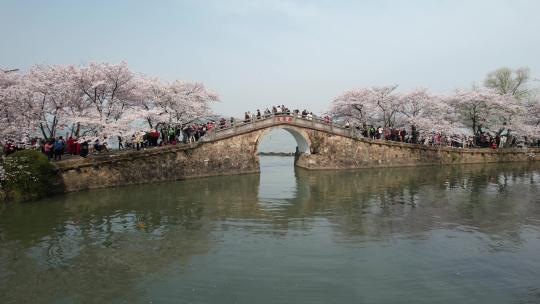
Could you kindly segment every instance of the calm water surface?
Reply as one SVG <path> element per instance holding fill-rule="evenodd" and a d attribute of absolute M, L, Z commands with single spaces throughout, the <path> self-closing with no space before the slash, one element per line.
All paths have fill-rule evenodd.
<path fill-rule="evenodd" d="M 262 175 L 231 176 L 84 192 L 55 197 L 36 203 L 7 206 L 0 213 L 0 303 L 406 303 L 540 303 L 540 166 L 525 163 L 494 166 L 436 167 L 370 170 L 343 172 L 310 172 L 292 169 L 292 158 L 266 157 L 262 159 Z"/>

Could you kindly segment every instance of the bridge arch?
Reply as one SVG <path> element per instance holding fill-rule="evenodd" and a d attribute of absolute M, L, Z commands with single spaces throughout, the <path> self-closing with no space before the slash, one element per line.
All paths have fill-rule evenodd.
<path fill-rule="evenodd" d="M 256 138 L 255 144 L 256 146 L 255 153 L 258 154 L 259 152 L 259 147 L 261 142 L 268 134 L 274 130 L 278 129 L 282 129 L 286 131 L 293 136 L 296 142 L 298 148 L 298 152 L 302 154 L 311 154 L 311 141 L 307 132 L 303 129 L 288 125 L 279 125 L 273 127 L 267 128 L 260 132 Z"/>

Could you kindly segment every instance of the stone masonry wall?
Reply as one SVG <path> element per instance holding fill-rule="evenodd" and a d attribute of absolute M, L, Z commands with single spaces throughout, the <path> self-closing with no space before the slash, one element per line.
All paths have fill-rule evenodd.
<path fill-rule="evenodd" d="M 540 161 L 540 149 L 467 149 L 443 147 L 439 148 L 378 140 L 360 139 L 355 139 L 323 132 L 311 130 L 309 134 L 312 145 L 312 155 L 302 155 L 297 159 L 296 166 L 308 169 L 346 169 L 412 166 L 443 164 L 464 164 L 521 161 Z"/>
<path fill-rule="evenodd" d="M 188 147 L 177 147 L 173 146 L 161 148 L 151 148 L 142 152 L 127 152 L 100 156 L 83 159 L 69 160 L 56 163 L 58 173 L 61 178 L 62 186 L 65 192 L 69 192 L 90 189 L 177 180 L 191 178 L 232 174 L 259 173 L 259 160 L 254 150 L 255 146 L 252 142 L 252 136 L 242 136 L 229 140 L 198 144 Z"/>

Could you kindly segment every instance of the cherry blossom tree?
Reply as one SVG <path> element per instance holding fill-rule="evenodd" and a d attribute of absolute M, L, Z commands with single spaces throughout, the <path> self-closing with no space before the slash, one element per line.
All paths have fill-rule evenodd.
<path fill-rule="evenodd" d="M 458 133 L 461 126 L 456 120 L 454 113 L 448 104 L 444 102 L 444 97 L 432 95 L 426 88 L 418 88 L 410 92 L 400 95 L 400 104 L 398 116 L 402 126 L 410 125 L 413 133 L 417 131 L 422 133 L 431 132 Z"/>
<path fill-rule="evenodd" d="M 393 127 L 396 122 L 396 115 L 399 111 L 400 105 L 400 96 L 394 92 L 397 87 L 395 84 L 391 86 L 373 87 L 349 90 L 344 92 L 343 94 L 335 98 L 329 111 L 331 115 L 344 117 L 348 120 L 356 121 L 360 123 L 381 124 L 385 127 Z"/>
<path fill-rule="evenodd" d="M 540 100 L 536 99 L 537 100 L 531 100 L 527 106 L 526 105 L 526 110 L 529 124 L 535 126 L 540 126 Z"/>
<path fill-rule="evenodd" d="M 7 73 L 3 71 L 0 71 L 0 143 L 3 143 L 3 140 L 10 137 L 10 129 L 13 123 L 16 119 L 14 116 L 15 112 L 12 110 L 13 106 L 13 87 L 19 84 L 19 75 L 15 73 Z"/>
<path fill-rule="evenodd" d="M 84 95 L 84 99 L 82 109 L 85 109 L 84 114 L 77 117 L 73 117 L 74 123 L 78 123 L 95 132 L 107 136 L 127 127 L 125 124 L 120 123 L 123 113 L 134 106 L 134 98 L 132 94 L 136 86 L 135 76 L 133 72 L 129 70 L 127 63 L 121 62 L 120 64 L 96 63 L 91 63 L 88 67 L 84 67 L 79 70 L 76 79 L 77 86 Z"/>
<path fill-rule="evenodd" d="M 502 97 L 495 101 L 495 110 L 494 121 L 503 126 L 499 130 L 506 131 L 512 130 L 528 138 L 540 138 L 540 131 L 538 115 L 538 108 L 539 101 L 536 94 L 536 90 L 528 88 L 528 83 L 530 79 L 530 71 L 527 67 L 514 70 L 507 68 L 501 68 L 488 74 L 484 82 L 485 86 L 494 90 Z"/>
<path fill-rule="evenodd" d="M 74 77 L 78 71 L 74 65 L 67 66 L 57 65 L 38 65 L 33 67 L 25 77 L 25 84 L 30 91 L 33 92 L 33 103 L 37 108 L 40 119 L 38 128 L 45 139 L 55 138 L 58 128 L 68 127 L 68 116 L 72 116 L 76 113 L 75 109 L 81 107 L 83 94 L 76 85 Z"/>
<path fill-rule="evenodd" d="M 218 95 L 206 89 L 202 83 L 184 82 L 179 81 L 165 82 L 158 79 L 136 74 L 129 69 L 126 62 L 120 64 L 94 63 L 82 67 L 55 65 L 35 65 L 25 73 L 0 73 L 0 141 L 9 138 L 20 140 L 24 136 L 30 137 L 39 136 L 47 139 L 56 137 L 59 129 L 67 128 L 77 136 L 93 136 L 106 137 L 129 132 L 140 127 L 142 122 L 146 122 L 151 128 L 163 123 L 185 123 L 210 114 L 210 104 L 219 99 Z"/>
<path fill-rule="evenodd" d="M 366 124 L 371 123 L 374 119 L 375 111 L 375 107 L 374 107 L 372 90 L 366 88 L 361 89 L 348 90 L 334 99 L 334 100 L 328 113 L 334 116 L 343 117 L 347 120 L 362 124 Z"/>
<path fill-rule="evenodd" d="M 165 122 L 164 113 L 160 107 L 158 101 L 162 99 L 166 89 L 163 82 L 157 78 L 140 75 L 137 79 L 137 86 L 133 93 L 134 103 L 134 107 L 126 115 L 130 120 L 135 121 L 143 120 L 152 128 L 161 123 Z"/>
<path fill-rule="evenodd" d="M 408 93 L 395 93 L 396 86 L 385 86 L 383 87 L 373 87 L 351 90 L 346 91 L 335 99 L 332 104 L 329 113 L 336 116 L 344 117 L 348 120 L 364 124 L 377 124 L 387 127 L 402 127 L 411 126 L 412 133 L 437 131 L 440 132 L 452 132 L 459 129 L 460 125 L 456 122 L 450 107 L 445 103 L 441 97 L 432 95 L 425 88 L 420 88 Z"/>
<path fill-rule="evenodd" d="M 490 120 L 491 124 L 496 127 L 505 128 L 520 129 L 521 124 L 525 123 L 526 109 L 525 104 L 519 100 L 513 95 L 509 94 L 505 94 L 493 100 L 493 107 L 492 111 L 493 115 Z"/>
<path fill-rule="evenodd" d="M 150 78 L 142 76 L 137 80 L 138 85 L 135 93 L 136 107 L 132 114 L 132 119 L 142 119 L 146 121 L 151 129 L 161 124 L 180 123 L 189 123 L 195 119 L 211 115 L 210 104 L 219 100 L 219 96 L 215 93 L 206 89 L 202 83 L 196 83 L 179 81 L 175 81 L 171 83 L 161 81 L 156 78 Z"/>
<path fill-rule="evenodd" d="M 24 83 L 23 76 L 16 73 L 2 73 L 0 75 L 0 144 L 4 144 L 4 140 L 8 139 L 19 140 L 26 136 L 34 130 L 39 120 L 38 108 L 33 103 L 33 94 Z"/>
<path fill-rule="evenodd" d="M 491 89 L 481 88 L 474 88 L 466 91 L 458 91 L 453 95 L 449 96 L 447 101 L 461 121 L 464 125 L 472 129 L 473 133 L 482 132 L 482 127 L 491 128 L 490 120 L 494 115 L 496 107 L 502 103 L 498 100 L 502 97 L 497 92 Z"/>
<path fill-rule="evenodd" d="M 210 104 L 213 102 L 219 101 L 219 96 L 215 93 L 206 89 L 202 83 L 194 82 L 174 81 L 166 86 L 165 94 L 158 100 L 158 104 L 163 110 L 168 121 L 168 122 L 181 123 L 188 123 L 197 118 L 207 116 L 211 114 Z"/>
<path fill-rule="evenodd" d="M 538 140 L 540 139 L 540 100 L 535 98 L 528 101 L 524 106 L 524 113 L 521 117 L 521 123 L 519 123 L 517 129 L 516 127 L 517 132 L 522 132 L 526 136 Z"/>
<path fill-rule="evenodd" d="M 535 134 L 533 118 L 531 121 L 530 113 L 534 113 L 534 105 L 528 106 L 514 95 L 510 94 L 501 95 L 493 89 L 477 88 L 467 91 L 458 91 L 456 94 L 449 97 L 449 103 L 463 124 L 471 128 L 474 133 L 480 133 L 484 131 L 490 131 L 497 134 L 506 133 L 511 130 L 523 136 L 534 137 L 539 137 L 538 133 Z"/>
<path fill-rule="evenodd" d="M 0 69 L 0 89 L 4 89 L 8 87 L 19 83 L 20 81 L 21 75 L 16 71 L 1 71 Z"/>

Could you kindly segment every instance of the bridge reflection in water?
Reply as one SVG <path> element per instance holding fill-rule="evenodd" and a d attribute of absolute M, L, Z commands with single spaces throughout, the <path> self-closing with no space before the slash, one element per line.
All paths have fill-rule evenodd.
<path fill-rule="evenodd" d="M 326 302 L 397 302 L 405 297 L 416 303 L 432 303 L 434 299 L 448 299 L 437 302 L 525 302 L 536 299 L 531 290 L 539 287 L 540 261 L 537 250 L 540 246 L 539 165 L 532 163 L 411 168 L 371 169 L 359 171 L 308 171 L 278 163 L 288 159 L 281 159 L 259 174 L 229 176 L 80 192 L 51 198 L 38 203 L 9 206 L 0 213 L 0 291 L 3 303 L 58 302 L 160 302 L 247 302 L 301 303 Z M 284 184 L 291 186 L 288 190 L 277 193 Z"/>
<path fill-rule="evenodd" d="M 297 193 L 297 185 L 294 168 L 294 158 L 290 156 L 260 156 L 260 167 L 261 171 L 258 198 L 261 204 L 267 204 L 269 208 L 274 208 L 285 200 L 296 198 Z M 277 153 L 294 153 L 297 147 L 297 141 L 288 131 L 281 129 L 275 129 L 261 137 L 259 141 L 257 150 L 261 153 L 266 153 L 270 152 Z"/>

